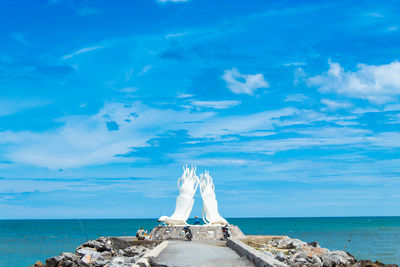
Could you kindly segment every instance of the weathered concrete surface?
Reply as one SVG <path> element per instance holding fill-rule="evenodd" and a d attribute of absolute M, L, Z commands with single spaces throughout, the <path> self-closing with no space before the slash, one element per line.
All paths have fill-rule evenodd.
<path fill-rule="evenodd" d="M 186 240 L 186 238 L 183 230 L 184 226 L 158 226 L 152 229 L 151 234 L 154 240 Z M 221 226 L 196 225 L 190 226 L 193 236 L 193 240 L 219 240 L 223 239 L 223 235 Z M 246 237 L 239 228 L 238 226 L 233 225 L 229 225 L 228 227 L 232 237 L 239 239 L 244 239 Z"/>
<path fill-rule="evenodd" d="M 195 267 L 202 266 L 233 266 L 237 267 L 248 266 L 255 266 L 246 258 L 241 257 L 232 250 L 226 246 L 226 241 L 213 241 L 209 240 L 195 241 L 181 241 L 175 240 L 173 241 L 169 241 L 167 248 L 162 251 L 159 256 L 155 258 L 154 263 L 159 265 L 174 266 L 191 266 Z"/>
<path fill-rule="evenodd" d="M 119 249 L 124 249 L 130 246 L 141 246 L 139 245 L 146 246 L 152 245 L 156 246 L 161 243 L 161 240 L 139 240 L 134 236 L 122 236 L 120 237 L 110 237 L 109 239 L 111 240 L 112 244 L 113 247 L 118 250 Z"/>
<path fill-rule="evenodd" d="M 135 267 L 150 267 L 151 265 L 151 261 L 152 261 L 157 257 L 158 257 L 161 252 L 168 246 L 169 242 L 168 241 L 164 241 L 151 250 L 147 252 L 138 260 L 134 266 Z"/>
<path fill-rule="evenodd" d="M 226 243 L 228 247 L 229 247 L 243 257 L 247 257 L 250 261 L 254 263 L 255 266 L 260 267 L 287 267 L 289 266 L 277 260 L 273 257 L 267 254 L 260 252 L 241 241 L 234 238 L 228 238 L 227 242 Z"/>

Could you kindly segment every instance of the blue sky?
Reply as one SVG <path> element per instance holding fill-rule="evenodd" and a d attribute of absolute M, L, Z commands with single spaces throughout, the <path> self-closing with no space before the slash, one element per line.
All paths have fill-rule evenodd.
<path fill-rule="evenodd" d="M 197 164 L 198 173 L 208 169 L 213 177 L 222 215 L 227 217 L 399 215 L 400 193 L 400 52 L 400 6 L 398 1 L 217 1 L 194 0 L 78 1 L 71 0 L 25 1 L 0 2 L 0 103 L 0 218 L 126 218 L 157 217 L 172 213 L 177 192 L 176 183 L 184 164 Z M 201 197 L 197 194 L 192 215 L 201 215 Z"/>

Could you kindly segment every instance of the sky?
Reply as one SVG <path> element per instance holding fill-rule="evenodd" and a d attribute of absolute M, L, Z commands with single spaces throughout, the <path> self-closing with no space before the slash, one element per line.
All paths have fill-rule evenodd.
<path fill-rule="evenodd" d="M 233 217 L 400 216 L 400 190 L 400 11 L 400 1 L 283 1 L 139 0 L 131 1 L 81 0 L 63 0 L 37 1 L 0 1 L 0 144 L 0 219 L 45 218 L 152 218 L 172 214 L 178 192 L 176 181 L 182 174 L 182 165 L 197 165 L 197 175 L 208 169 L 214 180 L 221 216 Z M 201 216 L 202 200 L 197 192 L 192 216 Z"/>

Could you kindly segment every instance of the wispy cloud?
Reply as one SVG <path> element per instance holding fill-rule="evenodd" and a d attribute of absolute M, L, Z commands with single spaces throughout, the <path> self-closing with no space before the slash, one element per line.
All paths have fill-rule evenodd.
<path fill-rule="evenodd" d="M 125 93 L 132 93 L 138 90 L 138 88 L 134 87 L 125 87 L 121 89 L 118 91 Z"/>
<path fill-rule="evenodd" d="M 305 94 L 297 93 L 299 94 L 295 94 L 287 95 L 284 100 L 284 101 L 289 102 L 303 102 L 309 99 L 310 98 L 304 95 Z"/>
<path fill-rule="evenodd" d="M 221 101 L 200 101 L 196 100 L 191 102 L 191 105 L 198 107 L 212 108 L 217 109 L 226 109 L 235 106 L 239 105 L 242 102 L 240 101 L 229 100 Z"/>
<path fill-rule="evenodd" d="M 314 86 L 318 87 L 320 92 L 325 93 L 331 92 L 355 98 L 365 99 L 371 102 L 379 104 L 395 101 L 400 94 L 400 63 L 396 61 L 385 65 L 375 65 L 357 64 L 358 71 L 346 71 L 339 65 L 341 64 L 329 61 L 329 70 L 325 73 L 309 78 L 308 81 L 309 86 Z"/>
<path fill-rule="evenodd" d="M 389 104 L 384 107 L 384 111 L 400 111 L 400 104 L 398 103 L 394 104 Z"/>
<path fill-rule="evenodd" d="M 241 74 L 236 68 L 232 68 L 234 69 L 224 71 L 224 75 L 222 77 L 225 81 L 229 90 L 236 94 L 244 94 L 253 95 L 256 90 L 260 88 L 268 88 L 269 84 L 264 78 L 263 74 L 259 73 L 255 74 Z"/>
<path fill-rule="evenodd" d="M 65 55 L 62 57 L 64 60 L 69 59 L 75 56 L 86 53 L 100 49 L 102 49 L 105 47 L 101 46 L 91 46 L 93 47 L 89 47 L 83 48 L 69 54 Z"/>
<path fill-rule="evenodd" d="M 40 100 L 22 100 L 14 99 L 0 98 L 0 117 L 9 115 L 13 114 L 29 109 L 46 105 L 50 103 L 50 101 Z"/>
<path fill-rule="evenodd" d="M 166 35 L 165 37 L 166 39 L 175 38 L 181 37 L 187 34 L 187 32 L 179 32 L 177 33 L 171 33 Z"/>
<path fill-rule="evenodd" d="M 293 61 L 295 62 L 284 63 L 283 65 L 287 67 L 293 66 L 297 67 L 302 66 L 306 66 L 307 64 L 307 63 L 299 61 Z"/>
<path fill-rule="evenodd" d="M 97 114 L 90 116 L 71 116 L 60 119 L 64 124 L 60 127 L 46 132 L 38 132 L 26 131 L 22 132 L 6 131 L 0 132 L 0 144 L 13 144 L 12 149 L 4 150 L 2 156 L 9 159 L 13 162 L 52 168 L 71 168 L 116 162 L 131 161 L 135 158 L 123 158 L 114 156 L 127 153 L 134 147 L 140 147 L 147 146 L 146 141 L 168 130 L 182 129 L 187 121 L 194 121 L 198 122 L 213 115 L 209 112 L 203 112 L 191 113 L 186 111 L 162 110 L 148 107 L 139 103 L 108 103 Z M 113 127 L 111 132 L 110 124 L 117 127 Z"/>
<path fill-rule="evenodd" d="M 335 101 L 328 99 L 321 99 L 321 103 L 325 105 L 328 108 L 326 109 L 332 110 L 343 109 L 351 107 L 352 105 L 351 103 L 343 101 Z"/>
<path fill-rule="evenodd" d="M 141 76 L 145 74 L 151 69 L 155 66 L 152 65 L 146 65 L 146 67 L 145 65 L 141 71 L 138 75 Z"/>
<path fill-rule="evenodd" d="M 189 98 L 195 96 L 193 94 L 189 94 L 178 92 L 176 96 L 178 98 Z"/>

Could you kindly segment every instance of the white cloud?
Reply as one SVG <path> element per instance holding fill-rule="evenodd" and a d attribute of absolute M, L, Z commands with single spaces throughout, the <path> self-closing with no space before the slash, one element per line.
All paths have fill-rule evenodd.
<path fill-rule="evenodd" d="M 287 67 L 294 66 L 303 66 L 308 65 L 304 62 L 291 62 L 283 64 L 283 65 Z"/>
<path fill-rule="evenodd" d="M 328 110 L 332 110 L 343 109 L 348 108 L 352 106 L 351 103 L 347 102 L 343 102 L 335 101 L 328 99 L 321 99 L 321 103 L 325 105 L 326 106 Z"/>
<path fill-rule="evenodd" d="M 276 134 L 276 132 L 268 131 L 253 131 L 246 133 L 242 133 L 241 136 L 252 137 L 264 137 Z"/>
<path fill-rule="evenodd" d="M 400 124 L 400 114 L 396 114 L 392 115 L 393 114 L 387 114 L 386 117 L 390 120 L 386 123 L 391 124 Z"/>
<path fill-rule="evenodd" d="M 384 111 L 396 111 L 400 110 L 400 104 L 389 104 L 390 105 L 387 105 L 384 107 Z"/>
<path fill-rule="evenodd" d="M 138 75 L 141 76 L 148 72 L 148 71 L 154 67 L 153 65 L 147 65 L 145 66 L 144 66 L 142 70 Z"/>
<path fill-rule="evenodd" d="M 121 92 L 128 93 L 132 93 L 138 90 L 138 88 L 136 87 L 126 87 L 119 90 Z"/>
<path fill-rule="evenodd" d="M 27 109 L 38 107 L 46 105 L 50 103 L 49 101 L 39 100 L 24 100 L 6 99 L 2 98 L 4 99 L 0 99 L 0 117 L 9 115 L 17 113 Z"/>
<path fill-rule="evenodd" d="M 205 151 L 212 151 L 216 153 L 257 153 L 273 155 L 277 152 L 300 149 L 311 149 L 316 147 L 325 148 L 332 146 L 340 146 L 344 145 L 349 146 L 363 146 L 371 144 L 367 139 L 367 137 L 371 137 L 372 133 L 367 130 L 348 127 L 325 127 L 316 129 L 310 126 L 309 128 L 293 131 L 293 129 L 287 131 L 291 133 L 295 132 L 300 136 L 293 138 L 283 138 L 261 139 L 239 142 L 221 142 L 214 145 L 194 148 L 191 149 L 192 157 L 197 154 L 200 155 Z"/>
<path fill-rule="evenodd" d="M 179 92 L 178 92 L 176 97 L 179 98 L 189 98 L 195 96 L 192 94 L 187 94 Z"/>
<path fill-rule="evenodd" d="M 240 101 L 227 100 L 225 101 L 193 101 L 192 100 L 191 105 L 198 107 L 201 107 L 219 109 L 226 109 L 240 104 L 242 102 Z"/>
<path fill-rule="evenodd" d="M 69 59 L 77 55 L 78 55 L 90 52 L 96 50 L 104 48 L 105 47 L 99 46 L 95 46 L 91 47 L 88 47 L 81 49 L 69 54 L 63 56 L 62 59 L 67 60 L 65 59 Z"/>
<path fill-rule="evenodd" d="M 284 101 L 289 102 L 303 102 L 309 99 L 309 97 L 308 97 L 303 94 L 302 94 L 298 93 L 300 94 L 295 94 L 287 95 L 284 100 Z"/>
<path fill-rule="evenodd" d="M 187 32 L 182 32 L 178 33 L 174 33 L 168 34 L 164 37 L 167 39 L 172 38 L 176 38 L 181 37 L 187 34 Z"/>
<path fill-rule="evenodd" d="M 358 70 L 353 72 L 344 70 L 339 63 L 329 62 L 330 67 L 327 72 L 308 79 L 309 86 L 314 86 L 318 87 L 320 92 L 327 93 L 331 92 L 355 98 L 365 99 L 371 102 L 381 104 L 398 100 L 396 96 L 400 95 L 400 62 L 395 61 L 385 65 L 374 65 L 358 64 L 357 66 Z"/>
<path fill-rule="evenodd" d="M 57 129 L 44 132 L 20 131 L 6 131 L 0 132 L 0 143 L 5 145 L 1 152 L 1 156 L 12 162 L 51 168 L 69 168 L 115 162 L 133 161 L 133 158 L 120 158 L 114 156 L 129 152 L 134 147 L 142 147 L 147 145 L 146 141 L 167 130 L 183 129 L 187 121 L 202 121 L 206 118 L 213 116 L 212 112 L 193 113 L 185 111 L 164 110 L 152 108 L 136 102 L 134 103 L 108 103 L 98 113 L 91 116 L 68 116 L 59 120 L 65 124 Z M 108 122 L 113 122 L 113 125 L 118 125 L 118 130 L 110 131 L 106 128 Z"/>
<path fill-rule="evenodd" d="M 400 147 L 400 133 L 398 132 L 385 132 L 369 137 L 368 140 L 371 144 L 375 146 L 382 147 L 396 148 Z"/>
<path fill-rule="evenodd" d="M 268 88 L 269 84 L 264 78 L 263 74 L 260 73 L 256 74 L 241 74 L 236 68 L 232 68 L 234 69 L 224 71 L 224 75 L 222 77 L 225 81 L 229 90 L 236 94 L 244 94 L 253 95 L 256 90 L 260 88 Z"/>
<path fill-rule="evenodd" d="M 353 110 L 352 111 L 353 114 L 359 114 L 372 113 L 379 112 L 381 111 L 375 108 L 369 107 L 365 108 L 357 108 Z"/>
<path fill-rule="evenodd" d="M 298 84 L 304 80 L 306 76 L 306 74 L 302 68 L 299 67 L 294 70 L 294 79 L 293 84 L 294 86 L 298 86 Z"/>
<path fill-rule="evenodd" d="M 201 137 L 214 138 L 226 135 L 247 133 L 252 131 L 269 130 L 274 129 L 275 125 L 281 123 L 281 117 L 292 116 L 300 111 L 296 109 L 290 108 L 284 108 L 282 109 L 274 110 L 244 115 L 240 115 L 221 117 L 210 117 L 205 122 L 193 125 L 189 128 L 187 128 L 191 136 L 197 138 Z"/>
<path fill-rule="evenodd" d="M 251 161 L 243 159 L 229 158 L 208 158 L 198 159 L 192 158 L 194 159 L 190 159 L 190 162 L 196 165 L 201 166 L 231 166 L 229 167 L 236 166 L 240 166 L 245 165 L 247 166 L 251 164 Z M 180 164 L 184 164 L 189 161 L 185 154 L 181 155 L 184 157 L 180 158 L 178 153 L 174 158 L 176 161 L 182 163 Z"/>

